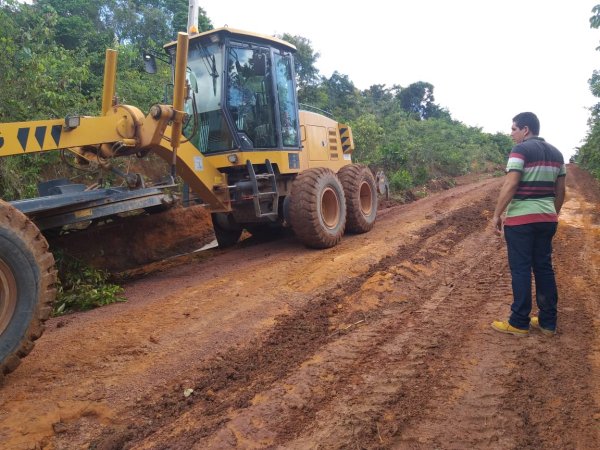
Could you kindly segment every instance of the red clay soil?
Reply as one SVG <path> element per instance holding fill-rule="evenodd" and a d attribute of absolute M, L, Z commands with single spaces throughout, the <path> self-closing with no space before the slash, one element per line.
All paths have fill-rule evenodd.
<path fill-rule="evenodd" d="M 439 192 L 417 201 L 381 211 L 373 231 L 362 235 L 347 235 L 337 247 L 320 251 L 306 249 L 291 236 L 264 244 L 248 239 L 226 251 L 214 249 L 177 258 L 153 273 L 124 285 L 128 302 L 50 320 L 47 331 L 17 370 L 7 376 L 0 392 L 0 449 L 225 449 L 229 448 L 344 449 L 348 448 L 441 449 L 596 449 L 600 440 L 600 187 L 585 171 L 570 166 L 567 197 L 555 243 L 555 263 L 560 296 L 558 334 L 552 338 L 533 330 L 527 338 L 504 335 L 491 330 L 491 320 L 507 317 L 512 297 L 504 242 L 491 232 L 489 223 L 502 178 L 484 179 Z"/>
<path fill-rule="evenodd" d="M 177 207 L 155 214 L 133 216 L 113 219 L 109 222 L 82 230 L 76 230 L 64 235 L 47 237 L 52 251 L 59 249 L 94 267 L 107 270 L 114 273 L 136 268 L 146 264 L 186 253 L 200 248 L 214 240 L 211 218 L 207 210 L 200 206 L 188 207 L 190 208 Z"/>

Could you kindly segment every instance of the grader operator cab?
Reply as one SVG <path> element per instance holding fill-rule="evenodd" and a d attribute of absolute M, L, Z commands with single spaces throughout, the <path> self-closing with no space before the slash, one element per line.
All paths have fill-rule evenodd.
<path fill-rule="evenodd" d="M 116 52 L 107 51 L 101 116 L 0 124 L 0 156 L 59 150 L 73 152 L 79 160 L 101 161 L 109 167 L 112 158 L 134 155 L 141 157 L 153 152 L 172 164 L 172 172 L 183 179 L 196 200 L 211 211 L 216 238 L 220 246 L 234 245 L 244 229 L 255 235 L 269 233 L 288 225 L 303 243 L 312 248 L 325 248 L 337 245 L 345 231 L 360 233 L 371 230 L 377 214 L 377 187 L 369 168 L 351 162 L 353 142 L 350 128 L 322 115 L 298 109 L 293 58 L 295 47 L 279 39 L 222 27 L 190 37 L 180 32 L 177 42 L 164 46 L 173 63 L 174 88 L 173 105 L 154 105 L 146 116 L 134 106 L 117 104 L 115 94 Z M 60 183 L 46 187 L 41 197 L 8 203 L 0 200 L 0 376 L 14 370 L 42 333 L 45 320 L 49 317 L 55 295 L 56 272 L 52 255 L 40 230 L 51 229 L 127 210 L 158 205 L 165 201 L 159 188 L 148 188 L 125 174 L 129 188 L 91 190 Z"/>

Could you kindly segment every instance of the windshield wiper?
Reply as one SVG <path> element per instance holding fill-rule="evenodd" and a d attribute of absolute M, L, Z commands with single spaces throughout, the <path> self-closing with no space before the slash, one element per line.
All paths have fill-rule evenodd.
<path fill-rule="evenodd" d="M 207 49 L 203 46 L 200 46 L 200 48 L 202 59 L 206 67 L 208 74 L 212 77 L 213 83 L 213 95 L 217 96 L 216 95 L 217 91 L 217 79 L 219 76 L 216 66 L 216 60 L 214 54 L 209 53 Z"/>

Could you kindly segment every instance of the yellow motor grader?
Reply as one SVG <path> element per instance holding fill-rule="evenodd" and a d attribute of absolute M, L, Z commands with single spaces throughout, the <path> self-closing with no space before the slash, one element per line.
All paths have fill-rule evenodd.
<path fill-rule="evenodd" d="M 216 238 L 220 247 L 236 244 L 244 228 L 252 234 L 266 234 L 288 225 L 305 245 L 315 248 L 327 248 L 337 245 L 345 231 L 361 233 L 371 230 L 377 214 L 377 185 L 369 168 L 350 161 L 354 145 L 350 128 L 319 113 L 299 109 L 294 72 L 294 45 L 279 39 L 229 28 L 220 28 L 191 36 L 179 32 L 178 40 L 164 46 L 174 72 L 173 105 L 154 105 L 146 116 L 136 107 L 117 103 L 115 95 L 116 51 L 107 50 L 101 115 L 97 117 L 69 116 L 64 119 L 0 124 L 0 156 L 59 150 L 71 152 L 80 161 L 108 161 L 116 157 L 136 155 L 142 158 L 152 152 L 171 163 L 171 180 L 176 174 L 182 178 L 196 199 L 211 211 Z M 56 274 L 53 257 L 41 232 L 123 211 L 158 206 L 166 201 L 162 193 L 144 186 L 138 178 L 128 176 L 128 189 L 90 189 L 64 181 L 43 184 L 38 198 L 9 202 L 0 201 L 0 376 L 14 370 L 42 333 L 44 321 L 49 317 L 55 295 Z"/>

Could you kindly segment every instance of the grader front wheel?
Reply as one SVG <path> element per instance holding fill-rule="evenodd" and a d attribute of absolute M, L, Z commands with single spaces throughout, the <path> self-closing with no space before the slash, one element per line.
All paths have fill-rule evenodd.
<path fill-rule="evenodd" d="M 49 317 L 55 296 L 56 273 L 52 254 L 48 250 L 48 244 L 37 227 L 24 215 L 14 207 L 0 200 L 0 379 L 17 367 L 21 359 L 29 353 L 33 347 L 33 342 L 42 335 L 45 320 Z"/>
<path fill-rule="evenodd" d="M 327 248 L 335 246 L 341 239 L 345 230 L 346 216 L 346 205 L 343 188 L 338 178 L 330 169 L 320 168 L 313 168 L 304 171 L 294 180 L 291 191 L 290 206 L 290 219 L 292 228 L 300 240 L 309 247 L 318 248 Z"/>

